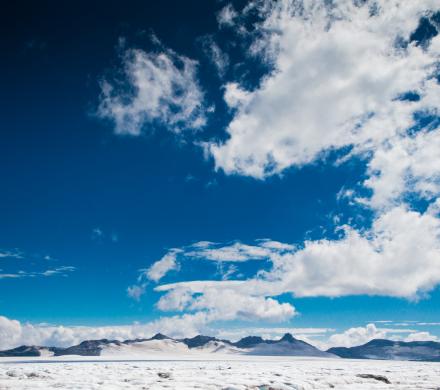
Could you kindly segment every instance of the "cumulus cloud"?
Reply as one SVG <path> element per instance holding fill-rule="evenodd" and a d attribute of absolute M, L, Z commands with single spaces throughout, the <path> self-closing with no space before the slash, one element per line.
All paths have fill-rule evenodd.
<path fill-rule="evenodd" d="M 292 318 L 296 313 L 294 307 L 288 303 L 281 303 L 272 298 L 263 296 L 260 294 L 253 295 L 243 291 L 238 288 L 228 288 L 232 285 L 212 282 L 208 282 L 202 285 L 200 289 L 193 290 L 191 284 L 177 284 L 176 288 L 171 288 L 169 292 L 161 297 L 157 306 L 162 310 L 182 311 L 185 310 L 192 312 L 204 312 L 208 313 L 210 322 L 221 320 L 222 321 L 228 321 L 238 319 L 246 321 L 264 321 L 281 322 Z M 164 291 L 159 288 L 158 291 Z"/>
<path fill-rule="evenodd" d="M 278 257 L 274 259 L 274 269 L 267 274 L 269 279 L 279 280 L 283 283 L 285 291 L 291 291 L 297 296 L 335 296 L 363 294 L 403 297 L 411 299 L 419 297 L 425 292 L 432 290 L 440 281 L 440 271 L 438 265 L 440 261 L 440 221 L 437 217 L 408 210 L 403 207 L 396 207 L 375 220 L 371 229 L 361 233 L 347 226 L 345 236 L 338 240 L 323 240 L 306 242 L 303 249 L 288 255 Z"/>
<path fill-rule="evenodd" d="M 273 72 L 263 79 L 260 86 L 252 92 L 235 83 L 226 85 L 225 100 L 236 113 L 227 130 L 230 138 L 225 142 L 208 144 L 208 148 L 215 160 L 216 166 L 228 173 L 236 173 L 261 178 L 280 172 L 293 165 L 299 166 L 309 163 L 322 156 L 324 152 L 353 145 L 357 152 L 371 151 L 394 137 L 405 137 L 404 133 L 413 123 L 413 113 L 422 110 L 434 110 L 438 108 L 437 87 L 432 78 L 439 56 L 439 39 L 435 37 L 427 48 L 409 41 L 421 17 L 438 7 L 434 1 L 405 2 L 391 1 L 342 2 L 298 1 L 285 1 L 276 2 L 254 2 L 252 6 L 264 15 L 264 21 L 256 27 L 257 35 L 251 50 L 273 66 Z M 417 101 L 402 100 L 398 97 L 412 90 L 422 97 Z"/>
<path fill-rule="evenodd" d="M 425 332 L 416 332 L 409 334 L 406 338 L 405 336 L 404 341 L 408 342 L 417 341 L 439 341 L 438 337 L 429 333 L 430 332 L 423 331 Z"/>
<path fill-rule="evenodd" d="M 365 187 L 371 189 L 373 194 L 368 202 L 376 209 L 389 204 L 402 202 L 402 197 L 408 193 L 415 193 L 419 198 L 430 200 L 436 199 L 440 193 L 440 159 L 438 151 L 440 150 L 440 131 L 421 131 L 414 136 L 389 140 L 387 145 L 376 150 L 368 166 L 369 177 L 364 183 Z M 440 88 L 437 92 L 440 97 Z"/>
<path fill-rule="evenodd" d="M 163 48 L 158 52 L 148 52 L 138 49 L 128 49 L 122 54 L 124 79 L 112 81 L 104 80 L 101 84 L 101 98 L 98 110 L 98 115 L 113 122 L 116 134 L 140 135 L 145 125 L 162 124 L 169 130 L 177 133 L 187 129 L 198 129 L 205 125 L 206 120 L 203 105 L 203 93 L 197 81 L 197 62 L 186 57 L 177 54 L 170 49 Z"/>
<path fill-rule="evenodd" d="M 361 345 L 366 343 L 374 339 L 382 339 L 386 338 L 387 330 L 378 328 L 373 324 L 369 324 L 364 327 L 356 327 L 348 329 L 342 333 L 330 335 L 327 345 L 332 346 L 349 347 Z"/>

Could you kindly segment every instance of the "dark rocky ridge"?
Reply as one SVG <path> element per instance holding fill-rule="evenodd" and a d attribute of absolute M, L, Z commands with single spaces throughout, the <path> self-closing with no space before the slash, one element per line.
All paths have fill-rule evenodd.
<path fill-rule="evenodd" d="M 363 345 L 348 348 L 344 347 L 340 347 L 330 348 L 327 352 L 334 354 L 343 358 L 364 359 L 395 360 L 406 360 L 429 361 L 440 361 L 440 343 L 432 341 L 417 341 L 409 342 L 385 340 L 386 339 L 375 339 Z"/>

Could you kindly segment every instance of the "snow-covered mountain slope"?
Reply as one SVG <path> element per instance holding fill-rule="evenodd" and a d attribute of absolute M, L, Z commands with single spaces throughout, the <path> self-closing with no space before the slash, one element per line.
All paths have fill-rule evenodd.
<path fill-rule="evenodd" d="M 375 339 L 363 345 L 349 348 L 339 347 L 329 349 L 328 352 L 332 353 L 344 358 L 371 359 L 400 360 L 440 361 L 440 343 L 431 341 L 419 341 L 409 342 Z"/>
<path fill-rule="evenodd" d="M 242 354 L 245 352 L 241 349 L 236 347 L 230 343 L 222 341 L 215 340 L 211 340 L 205 344 L 192 349 L 194 352 L 209 353 L 235 354 Z"/>
<path fill-rule="evenodd" d="M 190 352 L 189 348 L 183 343 L 176 340 L 168 339 L 157 340 L 157 339 L 143 341 L 130 343 L 111 343 L 103 346 L 101 350 L 100 356 L 138 356 L 140 357 L 153 354 L 166 354 L 170 355 L 175 354 L 186 354 Z"/>

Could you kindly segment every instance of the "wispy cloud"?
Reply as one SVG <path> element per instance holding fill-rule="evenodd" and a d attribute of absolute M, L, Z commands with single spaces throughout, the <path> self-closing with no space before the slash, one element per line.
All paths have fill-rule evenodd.
<path fill-rule="evenodd" d="M 137 285 L 133 285 L 128 287 L 127 290 L 127 294 L 128 296 L 136 301 L 140 301 L 140 298 L 145 294 L 147 285 L 144 282 L 143 284 Z"/>
<path fill-rule="evenodd" d="M 105 230 L 100 227 L 96 227 L 92 229 L 92 231 L 91 236 L 92 240 L 99 242 L 109 241 L 115 243 L 119 242 L 119 237 L 117 233 L 113 232 L 103 231 Z"/>
<path fill-rule="evenodd" d="M 200 39 L 201 44 L 204 52 L 208 58 L 215 67 L 220 77 L 224 76 L 226 72 L 230 62 L 228 54 L 222 50 L 214 39 L 210 34 L 209 36 L 205 36 Z"/>
<path fill-rule="evenodd" d="M 229 27 L 233 26 L 235 21 L 238 16 L 237 12 L 234 8 L 232 4 L 228 4 L 222 8 L 218 13 L 217 16 L 217 20 L 220 26 L 223 27 Z"/>
<path fill-rule="evenodd" d="M 14 250 L 0 250 L 0 259 L 3 258 L 8 258 L 23 259 L 24 257 L 24 253 L 21 251 L 17 249 L 12 249 Z"/>
<path fill-rule="evenodd" d="M 41 271 L 26 271 L 20 270 L 16 272 L 8 273 L 2 273 L 0 269 L 0 279 L 20 279 L 24 278 L 45 277 L 49 277 L 57 275 L 66 276 L 70 273 L 75 271 L 77 267 L 69 266 L 62 266 L 54 268 L 48 269 Z"/>

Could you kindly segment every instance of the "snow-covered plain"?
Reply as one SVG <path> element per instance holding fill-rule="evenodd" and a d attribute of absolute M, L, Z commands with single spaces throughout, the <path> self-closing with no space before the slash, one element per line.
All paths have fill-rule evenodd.
<path fill-rule="evenodd" d="M 0 358 L 0 389 L 103 389 L 107 390 L 120 389 L 204 389 L 242 390 L 327 389 L 440 389 L 440 363 L 313 358 L 248 356 L 236 355 L 201 355 L 199 360 L 193 355 L 174 361 L 172 356 L 152 354 L 150 359 L 144 356 L 144 360 L 128 359 L 113 359 L 109 356 L 97 357 L 66 356 L 62 358 L 43 357 L 33 358 Z M 359 377 L 364 374 L 382 375 L 392 382 L 388 384 L 376 379 Z"/>

